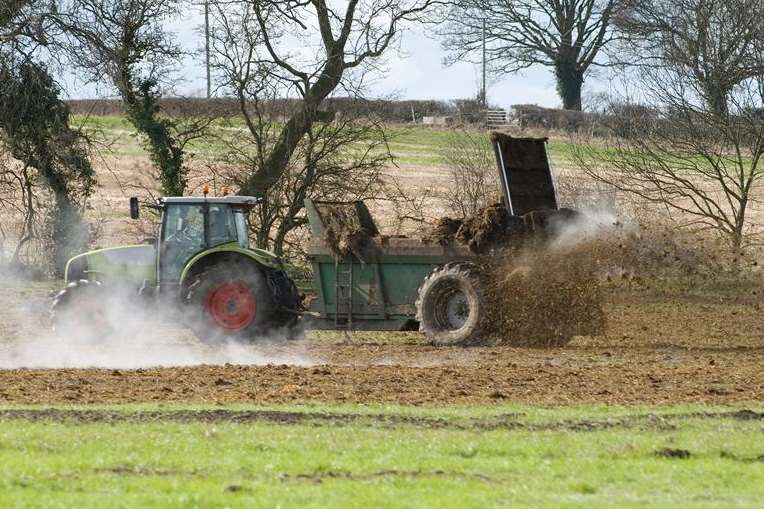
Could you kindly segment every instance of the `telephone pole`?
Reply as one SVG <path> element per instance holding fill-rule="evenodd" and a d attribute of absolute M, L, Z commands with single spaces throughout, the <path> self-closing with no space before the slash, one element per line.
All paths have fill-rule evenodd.
<path fill-rule="evenodd" d="M 205 46 L 206 68 L 206 96 L 208 100 L 211 96 L 211 80 L 210 57 L 210 35 L 209 12 L 209 0 L 204 0 L 205 34 Z"/>
<path fill-rule="evenodd" d="M 482 23 L 482 73 L 481 96 L 481 100 L 483 108 L 487 108 L 486 83 L 486 20 L 487 19 L 483 18 Z"/>

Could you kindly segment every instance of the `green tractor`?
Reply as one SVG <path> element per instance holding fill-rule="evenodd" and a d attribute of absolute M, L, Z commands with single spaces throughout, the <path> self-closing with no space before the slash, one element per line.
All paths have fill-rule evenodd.
<path fill-rule="evenodd" d="M 178 310 L 177 317 L 205 342 L 228 338 L 250 338 L 271 333 L 275 329 L 291 329 L 300 313 L 300 299 L 295 285 L 277 256 L 267 251 L 249 247 L 247 216 L 250 209 L 257 204 L 258 198 L 243 196 L 207 197 L 165 197 L 150 206 L 162 212 L 158 238 L 147 239 L 145 244 L 101 249 L 78 255 L 69 260 L 65 273 L 66 287 L 56 295 L 51 307 L 54 330 L 65 330 L 71 326 L 81 334 L 96 336 L 108 328 L 108 314 L 113 312 L 115 296 L 123 300 L 117 306 L 139 303 L 154 306 L 172 304 L 165 309 Z M 139 217 L 138 198 L 130 198 L 130 213 L 133 220 Z"/>

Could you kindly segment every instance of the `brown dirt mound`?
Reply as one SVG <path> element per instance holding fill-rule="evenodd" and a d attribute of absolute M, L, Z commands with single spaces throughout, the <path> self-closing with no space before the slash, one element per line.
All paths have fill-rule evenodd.
<path fill-rule="evenodd" d="M 503 204 L 497 203 L 481 209 L 476 215 L 465 219 L 455 235 L 456 240 L 466 245 L 474 252 L 483 252 L 490 246 L 498 245 L 506 240 L 509 216 Z"/>
<path fill-rule="evenodd" d="M 500 343 L 531 346 L 556 346 L 568 343 L 575 336 L 587 336 L 603 333 L 605 324 L 602 306 L 602 293 L 589 252 L 584 246 L 575 249 L 555 250 L 538 250 L 506 253 L 491 260 L 487 266 L 486 290 L 492 333 Z"/>
<path fill-rule="evenodd" d="M 579 214 L 569 209 L 551 210 L 547 209 L 530 212 L 521 216 L 510 216 L 503 203 L 495 203 L 479 210 L 475 215 L 462 220 L 446 217 L 439 219 L 428 234 L 422 239 L 426 242 L 435 241 L 443 245 L 457 241 L 469 247 L 474 253 L 483 254 L 500 248 L 504 249 L 510 247 L 516 248 L 520 247 L 531 239 L 543 239 L 549 236 L 567 221 L 575 220 Z"/>
<path fill-rule="evenodd" d="M 426 242 L 436 242 L 442 245 L 458 242 L 467 246 L 475 253 L 485 253 L 498 246 L 517 245 L 524 230 L 524 219 L 511 217 L 502 203 L 496 203 L 480 209 L 474 216 L 463 219 L 456 219 L 449 217 L 440 218 L 433 226 L 429 233 L 422 240 Z"/>
<path fill-rule="evenodd" d="M 441 245 L 447 245 L 453 242 L 457 233 L 464 222 L 460 219 L 456 219 L 449 217 L 442 217 L 435 222 L 432 228 L 422 239 L 423 242 L 430 243 L 437 243 Z"/>
<path fill-rule="evenodd" d="M 323 205 L 321 212 L 326 229 L 324 239 L 331 250 L 339 256 L 345 256 L 351 253 L 361 259 L 370 259 L 377 255 L 380 251 L 373 234 L 361 225 L 357 214 L 353 208 L 343 204 L 336 205 Z"/>

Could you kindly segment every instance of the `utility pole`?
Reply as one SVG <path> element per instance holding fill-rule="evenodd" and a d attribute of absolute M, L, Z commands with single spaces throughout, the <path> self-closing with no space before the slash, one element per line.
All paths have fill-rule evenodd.
<path fill-rule="evenodd" d="M 487 19 L 483 18 L 482 23 L 482 75 L 481 96 L 482 106 L 487 109 L 486 82 L 486 20 Z"/>
<path fill-rule="evenodd" d="M 206 67 L 206 96 L 208 100 L 211 96 L 211 80 L 210 57 L 210 35 L 209 12 L 209 0 L 205 0 L 204 3 L 205 31 L 205 45 Z"/>

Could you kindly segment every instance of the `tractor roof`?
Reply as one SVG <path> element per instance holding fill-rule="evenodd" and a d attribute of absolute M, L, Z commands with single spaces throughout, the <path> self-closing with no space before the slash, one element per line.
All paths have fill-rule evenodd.
<path fill-rule="evenodd" d="M 260 200 L 259 198 L 251 196 L 242 196 L 230 195 L 228 196 L 215 196 L 211 197 L 207 196 L 196 196 L 168 197 L 160 198 L 160 204 L 171 204 L 178 203 L 183 204 L 208 203 L 216 203 L 246 206 L 255 206 Z"/>

